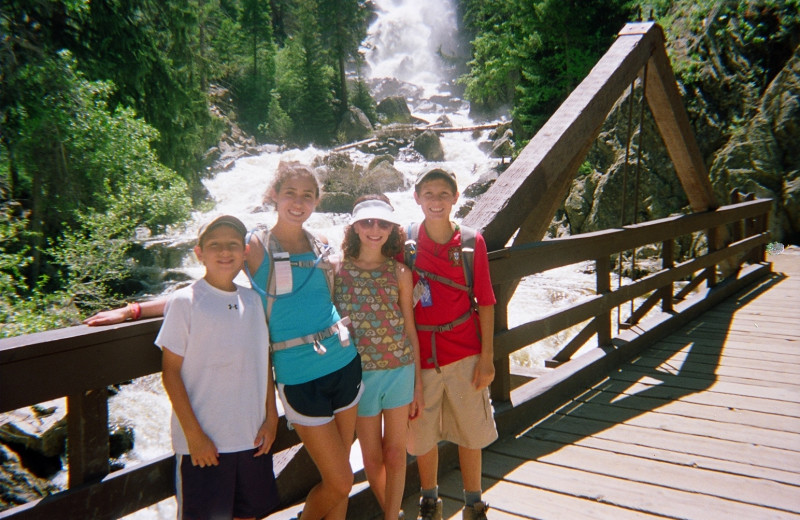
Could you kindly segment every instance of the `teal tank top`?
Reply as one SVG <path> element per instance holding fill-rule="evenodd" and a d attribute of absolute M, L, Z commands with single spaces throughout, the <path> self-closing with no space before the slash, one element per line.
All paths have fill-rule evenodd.
<path fill-rule="evenodd" d="M 324 272 L 317 268 L 292 266 L 292 292 L 274 299 L 268 324 L 271 342 L 279 342 L 315 333 L 331 326 L 341 318 L 331 300 L 330 291 Z M 318 354 L 310 343 L 274 352 L 272 358 L 276 382 L 289 385 L 305 383 L 331 373 L 344 367 L 358 354 L 352 337 L 349 347 L 342 347 L 338 335 L 334 335 L 322 341 L 326 349 L 324 354 Z M 262 263 L 252 275 L 254 283 L 263 290 L 267 290 L 269 270 L 269 255 L 265 254 Z M 316 258 L 313 252 L 290 256 L 292 261 L 312 261 Z M 308 283 L 298 291 L 296 290 L 308 277 L 309 269 L 314 270 Z M 266 314 L 266 297 L 261 294 L 262 303 Z"/>

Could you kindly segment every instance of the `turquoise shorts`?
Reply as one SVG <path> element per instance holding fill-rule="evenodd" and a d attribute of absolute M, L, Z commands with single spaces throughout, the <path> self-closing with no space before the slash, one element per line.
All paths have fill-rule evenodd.
<path fill-rule="evenodd" d="M 378 415 L 383 410 L 390 409 L 410 404 L 413 399 L 414 385 L 414 365 L 410 364 L 399 368 L 386 370 L 365 370 L 361 373 L 364 387 L 364 392 L 358 405 L 358 415 L 362 417 L 369 417 Z"/>

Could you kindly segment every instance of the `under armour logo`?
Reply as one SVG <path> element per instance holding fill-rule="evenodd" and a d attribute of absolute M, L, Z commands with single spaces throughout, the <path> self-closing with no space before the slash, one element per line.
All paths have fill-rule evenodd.
<path fill-rule="evenodd" d="M 228 304 L 228 309 L 231 310 L 238 310 L 238 304 Z"/>

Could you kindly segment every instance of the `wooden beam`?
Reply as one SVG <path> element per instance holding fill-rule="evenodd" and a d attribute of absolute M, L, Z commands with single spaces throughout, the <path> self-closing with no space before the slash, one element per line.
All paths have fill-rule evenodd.
<path fill-rule="evenodd" d="M 96 390 L 90 390 L 73 395 L 67 396 L 67 450 L 69 470 L 69 487 L 74 488 L 82 484 L 99 480 L 109 474 L 109 439 L 108 416 L 108 391 L 106 387 Z"/>
<path fill-rule="evenodd" d="M 716 209 L 719 205 L 710 182 L 708 173 L 701 155 L 687 114 L 664 46 L 660 45 L 655 48 L 647 67 L 647 79 L 646 98 L 655 122 L 693 211 L 698 212 Z"/>
<path fill-rule="evenodd" d="M 663 34 L 657 25 L 651 22 L 627 25 L 639 31 L 632 34 L 621 34 L 609 50 L 528 144 L 519 156 L 480 199 L 463 223 L 483 231 L 489 250 L 502 248 L 524 222 L 529 229 L 525 234 L 525 240 L 539 240 L 562 201 L 577 168 L 581 163 L 610 111 L 619 97 L 635 78 L 658 46 L 663 46 Z"/>

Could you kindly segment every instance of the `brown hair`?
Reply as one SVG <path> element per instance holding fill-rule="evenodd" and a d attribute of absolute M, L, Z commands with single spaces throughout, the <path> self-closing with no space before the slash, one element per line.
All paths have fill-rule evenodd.
<path fill-rule="evenodd" d="M 388 258 L 392 258 L 399 254 L 403 249 L 405 241 L 405 234 L 400 225 L 393 224 L 392 229 L 387 240 L 382 246 L 381 253 Z M 359 256 L 361 242 L 354 228 L 354 224 L 350 224 L 346 227 L 342 247 L 342 251 L 345 257 L 356 258 Z M 379 200 L 391 205 L 388 198 L 382 194 L 369 194 L 359 197 L 355 202 L 354 206 L 361 202 L 369 200 Z"/>
<path fill-rule="evenodd" d="M 272 198 L 271 193 L 279 193 L 282 186 L 286 181 L 292 178 L 306 178 L 312 180 L 315 186 L 315 195 L 318 200 L 320 196 L 320 187 L 319 182 L 312 168 L 298 161 L 280 161 L 277 167 L 274 179 L 270 187 L 265 194 L 264 198 L 264 202 L 275 202 Z"/>

